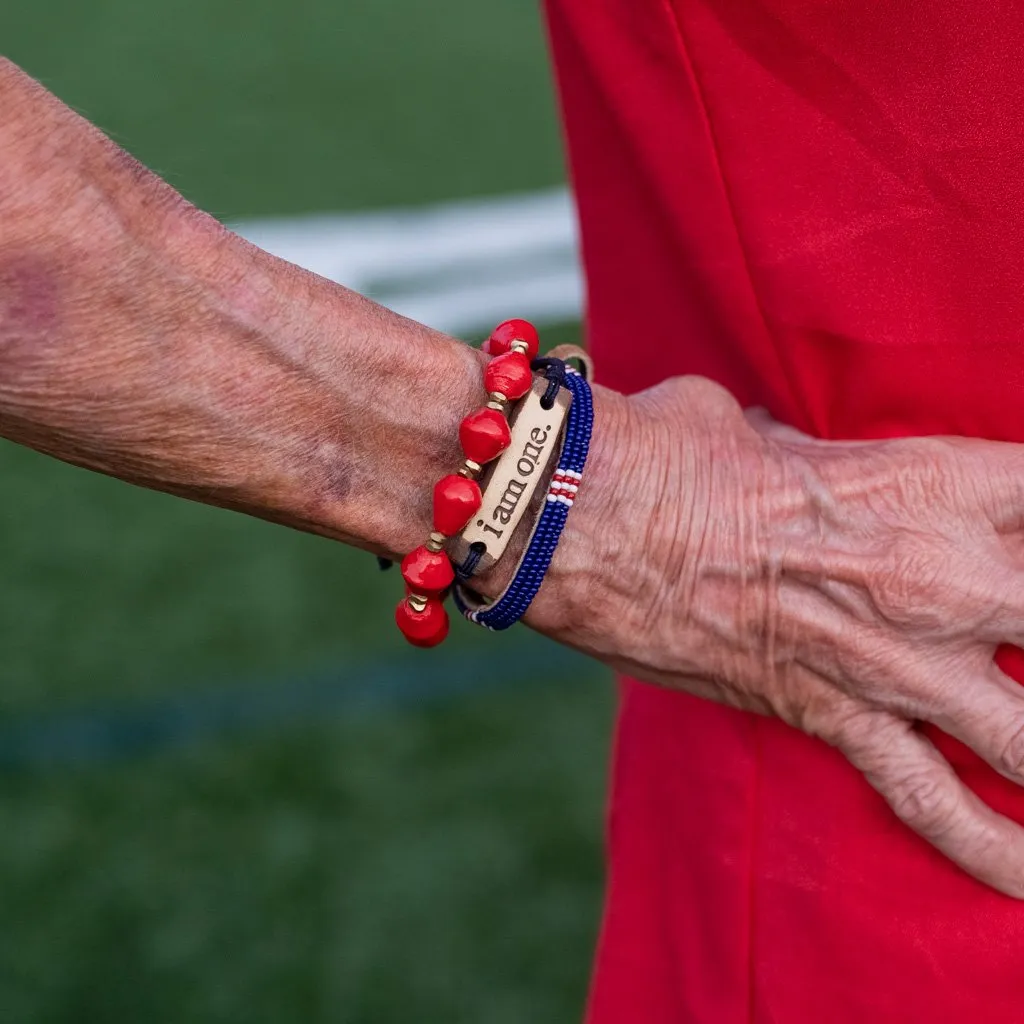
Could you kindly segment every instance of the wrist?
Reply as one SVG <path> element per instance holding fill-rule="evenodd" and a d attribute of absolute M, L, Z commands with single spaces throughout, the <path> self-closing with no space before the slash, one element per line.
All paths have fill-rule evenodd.
<path fill-rule="evenodd" d="M 594 423 L 587 466 L 566 525 L 543 584 L 524 621 L 541 632 L 577 646 L 590 647 L 586 637 L 603 617 L 612 596 L 610 584 L 618 561 L 622 556 L 622 527 L 633 528 L 624 522 L 623 486 L 637 425 L 630 399 L 605 387 L 593 386 Z M 496 592 L 508 581 L 504 577 L 514 565 L 519 551 L 510 553 L 485 586 Z"/>
<path fill-rule="evenodd" d="M 722 491 L 720 470 L 736 461 L 735 431 L 728 424 L 743 417 L 731 396 L 702 378 L 678 378 L 630 398 L 602 388 L 595 389 L 595 428 L 590 463 L 553 564 L 527 621 L 540 630 L 626 670 L 645 646 L 657 651 L 673 669 L 698 663 L 701 638 L 689 627 L 690 609 L 698 597 L 707 566 L 709 537 L 736 533 L 743 497 Z M 651 636 L 652 624 L 659 621 L 658 608 L 669 605 L 679 611 L 671 638 Z"/>
<path fill-rule="evenodd" d="M 295 436 L 277 431 L 279 467 L 284 479 L 280 491 L 286 520 L 292 525 L 338 539 L 392 559 L 415 547 L 430 529 L 432 482 L 454 471 L 462 461 L 457 428 L 464 416 L 479 406 L 485 356 L 465 343 L 406 319 L 338 285 L 274 261 L 286 276 L 271 288 L 253 288 L 252 278 L 231 298 L 243 319 L 258 324 L 271 360 L 292 367 L 302 386 L 275 395 L 273 405 L 282 408 Z"/>

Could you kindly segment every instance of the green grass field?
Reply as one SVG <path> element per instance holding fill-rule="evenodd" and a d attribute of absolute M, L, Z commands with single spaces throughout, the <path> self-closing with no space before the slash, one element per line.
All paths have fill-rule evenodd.
<path fill-rule="evenodd" d="M 580 1018 L 599 909 L 601 808 L 612 694 L 605 673 L 583 664 L 557 681 L 524 680 L 434 705 L 295 718 L 120 757 L 0 768 L 0 1021 L 93 1024 L 285 1022 L 539 1024 Z M 409 204 L 555 185 L 563 173 L 541 31 L 534 5 L 515 0 L 413 2 L 184 0 L 172 5 L 40 0 L 0 5 L 0 48 L 198 203 L 224 219 Z M 405 657 L 389 624 L 398 581 L 377 571 L 372 559 L 320 540 L 89 475 L 1 444 L 0 732 L 32 716 L 83 709 L 102 715 L 121 705 L 223 690 L 243 705 L 247 691 L 329 671 L 356 680 L 363 666 Z M 454 662 L 488 649 L 489 638 L 465 627 L 443 654 Z"/>

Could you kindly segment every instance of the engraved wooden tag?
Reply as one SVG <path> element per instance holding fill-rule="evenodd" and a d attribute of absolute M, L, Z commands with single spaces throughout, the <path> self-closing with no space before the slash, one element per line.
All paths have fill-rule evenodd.
<path fill-rule="evenodd" d="M 481 509 L 462 533 L 449 542 L 449 552 L 454 563 L 461 564 L 469 554 L 472 544 L 483 543 L 486 549 L 479 562 L 479 572 L 488 569 L 503 554 L 522 519 L 530 507 L 538 486 L 547 478 L 546 469 L 554 464 L 572 397 L 568 389 L 561 388 L 550 411 L 542 408 L 541 399 L 549 387 L 547 379 L 537 378 L 530 391 L 518 405 L 510 418 L 511 444 L 492 465 L 481 480 L 483 499 Z"/>

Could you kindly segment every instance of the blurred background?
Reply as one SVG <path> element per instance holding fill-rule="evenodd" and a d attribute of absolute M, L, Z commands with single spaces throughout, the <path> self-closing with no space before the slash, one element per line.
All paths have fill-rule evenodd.
<path fill-rule="evenodd" d="M 249 519 L 135 489 L 0 443 L 0 1021 L 135 1024 L 310 1021 L 517 1024 L 580 1019 L 600 908 L 602 804 L 613 693 L 606 674 L 524 631 L 496 639 L 458 623 L 453 641 L 427 656 L 404 648 L 391 623 L 401 580 L 378 571 L 372 557 Z M 579 275 L 542 29 L 535 5 L 524 0 L 247 0 L 179 0 L 171 5 L 119 0 L 10 0 L 0 6 L 0 49 L 197 203 L 267 247 L 470 339 L 507 315 L 535 316 L 551 342 L 578 337 Z"/>

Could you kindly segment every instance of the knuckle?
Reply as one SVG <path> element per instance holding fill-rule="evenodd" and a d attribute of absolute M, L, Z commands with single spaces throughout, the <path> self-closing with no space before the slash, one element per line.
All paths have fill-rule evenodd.
<path fill-rule="evenodd" d="M 944 785 L 941 779 L 926 775 L 912 775 L 901 780 L 890 796 L 890 803 L 897 816 L 912 829 L 930 838 L 942 835 L 950 830 L 956 822 L 959 804 L 955 794 Z"/>
<path fill-rule="evenodd" d="M 973 635 L 983 624 L 992 622 L 996 616 L 1006 616 L 1008 583 L 1003 566 L 982 550 L 957 551 L 940 538 L 917 538 L 911 543 L 904 543 L 884 560 L 869 585 L 871 599 L 877 612 L 890 626 L 939 639 Z"/>
<path fill-rule="evenodd" d="M 881 614 L 889 621 L 902 624 L 917 620 L 925 609 L 942 607 L 944 564 L 943 558 L 926 547 L 916 545 L 895 551 L 881 567 L 874 581 L 874 601 Z"/>
<path fill-rule="evenodd" d="M 1006 774 L 1018 777 L 1024 777 L 1024 723 L 1020 723 L 1012 732 L 1000 750 L 998 764 L 999 769 Z"/>
<path fill-rule="evenodd" d="M 832 701 L 822 709 L 816 720 L 805 715 L 799 724 L 805 731 L 822 739 L 826 742 L 849 753 L 868 750 L 877 728 L 878 713 L 855 703 L 836 703 Z"/>

